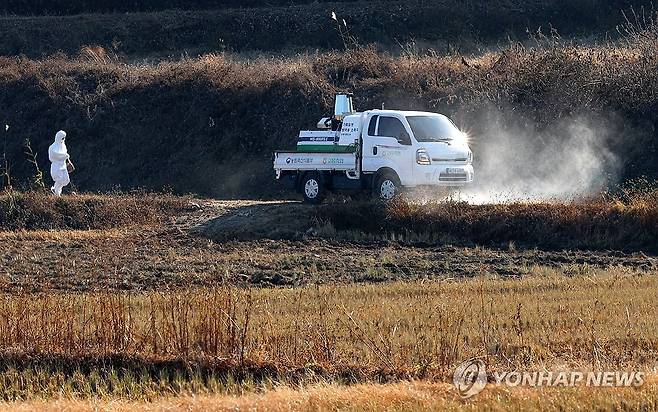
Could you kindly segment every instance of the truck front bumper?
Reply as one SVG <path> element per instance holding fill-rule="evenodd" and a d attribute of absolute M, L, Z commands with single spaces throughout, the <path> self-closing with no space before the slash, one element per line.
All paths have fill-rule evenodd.
<path fill-rule="evenodd" d="M 473 182 L 474 178 L 474 170 L 472 165 L 429 165 L 416 168 L 418 172 L 415 176 L 414 186 L 451 186 L 458 187 L 466 185 Z"/>

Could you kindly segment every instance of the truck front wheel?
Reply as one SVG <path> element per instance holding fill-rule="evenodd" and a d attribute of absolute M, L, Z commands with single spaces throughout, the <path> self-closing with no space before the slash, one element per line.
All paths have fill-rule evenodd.
<path fill-rule="evenodd" d="M 390 174 L 384 174 L 377 178 L 374 189 L 374 196 L 381 200 L 388 201 L 392 199 L 399 194 L 401 185 L 398 178 Z"/>
<path fill-rule="evenodd" d="M 306 174 L 303 179 L 301 183 L 301 190 L 303 194 L 305 202 L 311 204 L 317 204 L 321 203 L 324 198 L 326 191 L 323 181 L 319 173 L 312 172 Z"/>

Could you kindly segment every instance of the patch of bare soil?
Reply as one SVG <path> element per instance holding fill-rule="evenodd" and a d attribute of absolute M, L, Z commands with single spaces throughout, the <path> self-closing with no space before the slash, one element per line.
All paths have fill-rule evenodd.
<path fill-rule="evenodd" d="M 204 208 L 210 211 L 211 215 L 206 214 L 205 217 L 212 217 L 206 221 L 196 218 L 197 226 L 193 228 L 193 232 L 217 241 L 235 240 L 274 239 L 299 239 L 313 228 L 312 218 L 313 212 L 313 207 L 297 202 L 290 202 L 218 201 L 216 202 L 205 202 Z"/>
<path fill-rule="evenodd" d="M 226 221 L 212 223 L 213 230 L 225 230 L 222 236 L 228 239 L 242 228 L 249 231 L 248 224 L 267 215 L 282 218 L 275 203 L 197 201 L 196 206 L 161 226 L 86 232 L 0 232 L 0 291 L 8 292 L 58 290 L 163 290 L 231 284 L 244 285 L 299 285 L 313 283 L 375 282 L 457 278 L 488 274 L 503 276 L 521 276 L 538 272 L 537 267 L 555 268 L 567 274 L 582 275 L 594 274 L 596 270 L 614 266 L 628 267 L 629 272 L 658 272 L 658 258 L 640 253 L 626 253 L 611 251 L 553 251 L 450 247 L 418 247 L 401 245 L 394 242 L 366 242 L 358 243 L 309 238 L 271 240 L 267 239 L 242 241 L 230 240 L 218 242 L 197 235 L 209 221 L 227 216 Z M 295 218 L 304 219 L 306 206 L 293 203 L 289 207 L 296 212 Z"/>

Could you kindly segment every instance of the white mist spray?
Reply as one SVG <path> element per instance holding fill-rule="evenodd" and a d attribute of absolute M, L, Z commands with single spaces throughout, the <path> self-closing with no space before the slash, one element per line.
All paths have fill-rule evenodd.
<path fill-rule="evenodd" d="M 511 124 L 496 113 L 489 113 L 484 131 L 473 144 L 476 161 L 476 183 L 460 192 L 460 198 L 473 203 L 491 203 L 515 201 L 532 201 L 549 200 L 564 201 L 595 194 L 608 185 L 616 182 L 619 170 L 619 159 L 608 147 L 613 128 L 608 122 L 582 118 L 567 119 L 538 132 L 533 125 Z"/>

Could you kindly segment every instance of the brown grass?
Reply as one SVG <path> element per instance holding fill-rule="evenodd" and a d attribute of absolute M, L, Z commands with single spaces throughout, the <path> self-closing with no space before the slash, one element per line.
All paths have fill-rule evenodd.
<path fill-rule="evenodd" d="M 477 162 L 479 145 L 487 136 L 490 113 L 501 113 L 500 122 L 513 128 L 521 124 L 542 131 L 566 120 L 585 117 L 593 123 L 614 124 L 614 137 L 600 143 L 619 157 L 622 179 L 645 175 L 654 178 L 658 175 L 652 119 L 658 118 L 655 101 L 658 94 L 658 41 L 650 32 L 621 45 L 578 47 L 546 41 L 536 48 L 526 48 L 515 44 L 500 52 L 487 53 L 463 63 L 461 56 L 411 53 L 398 57 L 368 49 L 279 58 L 238 59 L 222 54 L 155 64 L 127 64 L 116 60 L 74 59 L 58 56 L 36 61 L 21 57 L 0 58 L 0 105 L 12 108 L 8 153 L 16 183 L 29 180 L 34 167 L 24 160 L 22 141 L 30 135 L 35 153 L 45 153 L 54 125 L 66 118 L 71 152 L 78 168 L 74 182 L 86 190 L 107 189 L 113 186 L 159 188 L 167 185 L 180 192 L 194 192 L 220 197 L 277 195 L 271 168 L 272 150 L 293 147 L 297 132 L 332 110 L 333 93 L 344 89 L 355 92 L 357 108 L 394 107 L 440 111 L 452 116 L 472 133 Z M 35 107 L 47 107 L 53 109 L 34 113 Z M 46 170 L 43 156 L 38 158 L 42 169 Z M 551 144 L 560 145 L 559 135 Z"/>
<path fill-rule="evenodd" d="M 40 192 L 20 192 L 10 191 L 0 194 L 0 230 L 43 230 L 64 229 L 87 230 L 109 229 L 137 225 L 147 225 L 157 223 L 176 212 L 180 212 L 189 207 L 187 198 L 150 194 L 76 195 L 59 198 Z M 62 236 L 65 234 L 59 233 L 55 236 Z"/>
<path fill-rule="evenodd" d="M 518 246 L 557 249 L 605 249 L 658 252 L 658 190 L 652 190 L 627 196 L 602 197 L 569 202 L 518 202 L 495 204 L 476 205 L 455 201 L 434 201 L 423 203 L 402 198 L 388 204 L 368 202 L 362 203 L 336 204 L 315 209 L 315 218 L 320 224 L 319 235 L 332 238 L 375 239 L 391 239 L 417 243 L 434 244 L 454 243 L 469 245 L 489 245 L 506 247 L 511 242 Z"/>
<path fill-rule="evenodd" d="M 599 410 L 655 410 L 658 406 L 658 385 L 653 375 L 641 389 L 619 388 L 551 388 L 537 389 L 494 387 L 487 389 L 475 398 L 467 401 L 461 400 L 452 385 L 444 383 L 417 381 L 383 385 L 373 384 L 363 384 L 345 387 L 331 384 L 324 384 L 303 388 L 282 386 L 259 393 L 247 393 L 240 396 L 210 395 L 170 397 L 148 402 L 141 401 L 133 402 L 117 400 L 108 401 L 98 400 L 78 400 L 34 401 L 22 403 L 7 403 L 1 405 L 3 409 L 19 411 L 81 411 L 85 410 L 128 411 L 177 410 L 194 411 L 263 410 L 274 411 L 333 411 L 337 410 L 354 411 L 396 410 L 413 411 L 474 411 L 478 410 L 501 411 L 515 410 L 532 411 Z"/>
<path fill-rule="evenodd" d="M 22 230 L 0 231 L 0 241 L 56 241 L 65 242 L 87 240 L 105 240 L 126 237 L 127 233 L 124 229 L 113 229 L 89 230 L 59 230 L 55 231 L 49 230 Z"/>
<path fill-rule="evenodd" d="M 656 362 L 658 322 L 655 317 L 658 282 L 656 276 L 625 269 L 594 271 L 594 275 L 568 277 L 556 270 L 535 267 L 533 275 L 520 279 L 479 278 L 461 281 L 424 282 L 361 286 L 329 286 L 254 290 L 224 289 L 138 294 L 85 294 L 57 293 L 1 296 L 0 303 L 0 340 L 5 368 L 0 371 L 0 396 L 8 399 L 52 396 L 63 384 L 71 395 L 92 396 L 103 393 L 130 397 L 161 394 L 163 390 L 207 390 L 211 382 L 226 382 L 226 375 L 237 381 L 271 379 L 296 383 L 320 379 L 343 382 L 413 378 L 449 379 L 456 364 L 474 356 L 484 356 L 489 371 L 513 368 L 535 370 L 559 368 L 596 369 L 650 369 Z M 107 387 L 106 379 L 117 381 Z"/>

